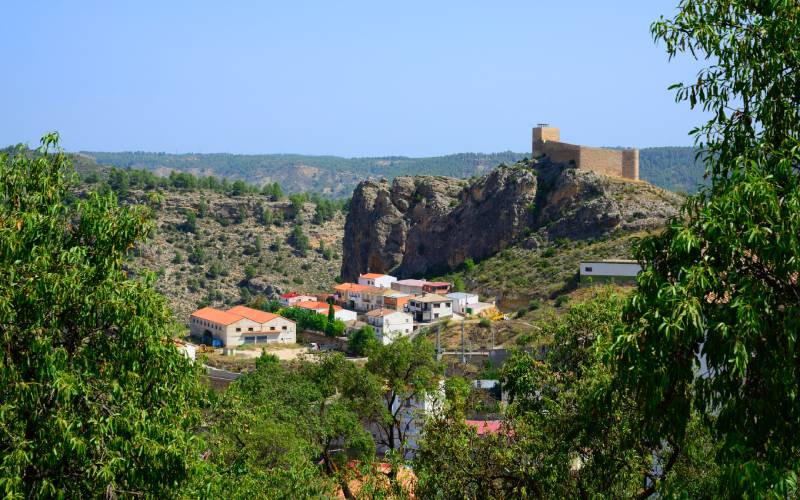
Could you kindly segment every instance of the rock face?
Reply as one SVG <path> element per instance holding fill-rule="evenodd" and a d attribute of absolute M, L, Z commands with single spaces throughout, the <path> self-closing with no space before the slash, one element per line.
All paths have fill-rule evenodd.
<path fill-rule="evenodd" d="M 631 231 L 649 229 L 663 225 L 667 217 L 675 215 L 682 199 L 679 195 L 662 190 L 643 182 L 632 182 L 604 176 L 591 172 L 548 163 L 521 162 L 512 166 L 500 166 L 484 177 L 471 181 L 442 177 L 397 177 L 393 182 L 368 180 L 361 182 L 354 191 L 345 226 L 341 278 L 351 282 L 364 272 L 390 273 L 399 277 L 424 276 L 453 269 L 468 259 L 481 260 L 516 242 L 537 246 L 557 238 L 580 239 L 598 237 L 617 231 Z"/>

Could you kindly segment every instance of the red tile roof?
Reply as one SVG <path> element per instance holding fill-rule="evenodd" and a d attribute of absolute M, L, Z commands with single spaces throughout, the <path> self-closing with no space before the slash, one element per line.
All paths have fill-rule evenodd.
<path fill-rule="evenodd" d="M 325 302 L 315 301 L 300 301 L 302 302 L 295 303 L 293 307 L 298 307 L 306 309 L 314 309 L 312 310 L 324 309 L 327 311 L 329 307 L 329 304 Z M 343 309 L 339 306 L 334 305 L 334 311 L 338 311 Z"/>
<path fill-rule="evenodd" d="M 228 312 L 209 307 L 205 307 L 194 312 L 191 316 L 215 323 L 225 325 L 229 325 L 244 318 L 243 316 L 234 312 L 228 311 Z"/>
<path fill-rule="evenodd" d="M 379 278 L 385 276 L 384 274 L 371 273 L 367 273 L 359 276 L 361 278 L 372 279 Z"/>
<path fill-rule="evenodd" d="M 259 323 L 266 323 L 278 317 L 278 315 L 240 305 L 241 306 L 236 306 L 228 310 L 228 313 L 241 316 Z"/>
<path fill-rule="evenodd" d="M 347 282 L 349 283 L 342 283 L 334 287 L 335 290 L 345 291 L 354 290 L 358 288 L 358 287 L 367 286 Z"/>
<path fill-rule="evenodd" d="M 281 294 L 280 297 L 283 298 L 287 299 L 290 298 L 298 297 L 300 294 L 296 292 L 289 292 L 287 293 Z"/>
<path fill-rule="evenodd" d="M 382 294 L 385 290 L 385 289 L 368 285 L 364 285 L 352 283 L 342 283 L 333 288 L 336 290 L 341 291 L 365 292 Z"/>
<path fill-rule="evenodd" d="M 426 281 L 423 286 L 439 287 L 450 286 L 451 284 L 452 283 L 446 282 L 436 282 Z"/>

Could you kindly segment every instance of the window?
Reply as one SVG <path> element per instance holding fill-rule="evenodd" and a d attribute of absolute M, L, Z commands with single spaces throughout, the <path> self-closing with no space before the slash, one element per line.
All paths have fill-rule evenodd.
<path fill-rule="evenodd" d="M 241 328 L 238 328 L 237 326 L 236 331 L 237 332 L 241 332 Z"/>
<path fill-rule="evenodd" d="M 275 331 L 276 329 L 276 327 L 272 326 L 271 328 L 270 326 L 270 331 Z"/>
<path fill-rule="evenodd" d="M 592 272 L 592 267 L 585 267 L 584 271 L 587 272 Z"/>
<path fill-rule="evenodd" d="M 249 327 L 248 330 L 249 331 L 253 331 L 253 327 Z"/>
<path fill-rule="evenodd" d="M 244 343 L 247 344 L 252 344 L 256 343 L 256 337 L 254 336 L 245 336 L 244 339 Z"/>
<path fill-rule="evenodd" d="M 287 330 L 287 326 L 283 325 L 285 326 L 282 326 L 282 330 Z"/>

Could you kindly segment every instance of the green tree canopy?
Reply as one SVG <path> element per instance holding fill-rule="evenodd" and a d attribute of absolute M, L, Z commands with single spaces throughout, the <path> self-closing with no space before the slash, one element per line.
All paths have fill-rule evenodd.
<path fill-rule="evenodd" d="M 647 438 L 669 440 L 680 446 L 686 441 L 694 412 L 705 414 L 704 423 L 722 445 L 715 459 L 727 473 L 724 496 L 795 495 L 800 459 L 800 444 L 796 431 L 800 426 L 800 357 L 797 340 L 800 327 L 800 186 L 797 181 L 800 161 L 800 8 L 798 2 L 742 0 L 683 0 L 674 19 L 662 19 L 651 27 L 655 38 L 664 42 L 671 58 L 686 52 L 707 63 L 695 82 L 676 85 L 677 99 L 709 112 L 710 120 L 693 131 L 712 185 L 687 201 L 680 218 L 671 222 L 663 234 L 643 240 L 636 255 L 643 264 L 637 290 L 625 310 L 626 328 L 619 333 L 612 354 L 619 364 L 618 372 L 648 414 Z"/>
<path fill-rule="evenodd" d="M 57 147 L 57 135 L 46 135 L 35 159 L 23 154 L 0 154 L 0 336 L 4 355 L 0 364 L 0 487 L 6 496 L 83 498 L 117 494 L 168 497 L 192 472 L 199 451 L 192 430 L 198 422 L 201 391 L 193 365 L 177 351 L 169 334 L 169 315 L 163 299 L 152 289 L 152 279 L 129 279 L 122 265 L 127 252 L 150 231 L 151 225 L 146 207 L 120 208 L 114 195 L 91 194 L 74 204 L 66 204 L 72 170 L 64 154 Z"/>
<path fill-rule="evenodd" d="M 406 456 L 410 425 L 408 414 L 415 414 L 416 404 L 423 402 L 426 396 L 434 393 L 438 388 L 438 383 L 443 371 L 441 364 L 436 361 L 434 346 L 422 337 L 415 337 L 412 341 L 407 337 L 403 337 L 387 345 L 376 342 L 369 344 L 367 348 L 368 361 L 365 369 L 384 382 L 385 390 L 382 394 L 380 404 L 372 408 L 373 412 L 369 417 L 377 426 L 379 430 L 378 443 L 393 451 L 398 451 L 401 458 Z"/>
<path fill-rule="evenodd" d="M 351 352 L 357 356 L 364 356 L 371 344 L 377 342 L 374 330 L 371 325 L 364 325 L 364 326 L 354 331 L 349 335 L 348 342 L 348 346 Z"/>

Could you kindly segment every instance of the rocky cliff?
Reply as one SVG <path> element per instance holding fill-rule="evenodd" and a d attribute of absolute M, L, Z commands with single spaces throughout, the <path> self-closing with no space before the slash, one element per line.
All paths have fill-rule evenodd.
<path fill-rule="evenodd" d="M 362 272 L 386 272 L 402 277 L 431 275 L 455 268 L 467 259 L 482 260 L 516 242 L 531 248 L 546 245 L 549 241 L 563 238 L 576 240 L 600 237 L 619 231 L 626 232 L 650 229 L 663 225 L 667 218 L 676 214 L 682 197 L 643 182 L 633 182 L 554 164 L 526 161 L 510 166 L 500 166 L 484 177 L 469 181 L 443 177 L 396 177 L 393 182 L 368 180 L 361 182 L 354 191 L 345 227 L 341 276 L 345 280 L 353 280 Z"/>

